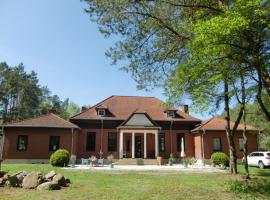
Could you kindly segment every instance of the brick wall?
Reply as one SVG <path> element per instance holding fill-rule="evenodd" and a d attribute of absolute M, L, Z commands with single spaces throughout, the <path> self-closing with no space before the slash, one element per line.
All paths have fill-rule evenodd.
<path fill-rule="evenodd" d="M 213 139 L 216 138 L 220 138 L 221 142 L 221 144 L 222 152 L 226 153 L 229 157 L 229 147 L 227 138 L 226 133 L 225 131 L 207 131 L 205 135 L 204 136 L 204 151 L 205 159 L 210 159 L 213 152 L 213 147 L 214 149 L 213 143 Z M 194 134 L 195 152 L 195 156 L 196 158 L 200 158 L 202 157 L 201 144 L 202 140 L 201 133 L 196 133 Z M 250 153 L 258 150 L 257 135 L 255 134 L 248 134 L 248 153 Z M 243 138 L 242 133 L 239 132 L 235 134 L 234 140 L 236 148 L 237 158 L 241 158 L 243 157 L 243 153 L 244 152 L 240 151 L 239 144 L 239 138 Z"/>
<path fill-rule="evenodd" d="M 45 128 L 5 128 L 5 136 L 3 156 L 4 159 L 48 159 L 53 152 L 49 151 L 49 140 L 50 136 L 60 136 L 60 147 L 71 151 L 71 129 Z M 19 135 L 28 135 L 28 140 L 27 151 L 17 151 L 17 144 Z M 74 145 L 76 151 L 76 138 Z"/>

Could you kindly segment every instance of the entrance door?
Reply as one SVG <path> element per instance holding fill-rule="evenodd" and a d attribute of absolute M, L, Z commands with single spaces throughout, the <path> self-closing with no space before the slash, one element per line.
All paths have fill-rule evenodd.
<path fill-rule="evenodd" d="M 142 158 L 142 137 L 140 136 L 135 136 L 135 158 Z"/>

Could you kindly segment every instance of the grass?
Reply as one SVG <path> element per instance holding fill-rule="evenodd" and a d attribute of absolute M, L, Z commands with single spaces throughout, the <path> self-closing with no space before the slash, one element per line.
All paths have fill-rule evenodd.
<path fill-rule="evenodd" d="M 0 188 L 0 199 L 58 199 L 79 199 L 100 200 L 108 199 L 113 200 L 117 199 L 121 200 L 148 199 L 152 200 L 156 199 L 160 200 L 179 199 L 225 199 L 241 199 L 248 197 L 249 199 L 260 197 L 256 199 L 265 199 L 270 198 L 270 194 L 253 191 L 247 192 L 248 196 L 244 194 L 240 194 L 236 191 L 228 191 L 227 186 L 231 181 L 240 180 L 239 176 L 233 178 L 228 174 L 170 174 L 166 175 L 148 174 L 137 174 L 133 173 L 123 174 L 115 174 L 79 171 L 65 171 L 59 168 L 54 168 L 49 165 L 21 164 L 3 164 L 2 169 L 7 171 L 11 174 L 23 170 L 28 171 L 40 171 L 45 173 L 53 170 L 70 178 L 72 182 L 71 186 L 58 191 L 44 191 L 28 190 L 17 188 Z M 269 180 L 270 173 L 269 169 L 262 170 L 254 168 L 251 168 L 251 175 L 256 178 L 255 181 L 264 180 L 266 176 Z M 243 174 L 244 170 L 242 166 L 239 167 L 240 174 Z"/>

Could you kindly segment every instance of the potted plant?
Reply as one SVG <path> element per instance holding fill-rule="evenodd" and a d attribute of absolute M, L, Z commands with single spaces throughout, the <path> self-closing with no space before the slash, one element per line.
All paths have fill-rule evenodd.
<path fill-rule="evenodd" d="M 162 165 L 162 160 L 163 160 L 161 156 L 158 156 L 157 159 L 158 165 Z"/>
<path fill-rule="evenodd" d="M 189 162 L 190 165 L 193 166 L 197 163 L 197 159 L 193 157 L 192 157 Z"/>
<path fill-rule="evenodd" d="M 96 156 L 92 156 L 88 159 L 90 159 L 91 168 L 93 166 L 97 159 Z"/>
<path fill-rule="evenodd" d="M 74 168 L 75 167 L 76 159 L 76 155 L 72 154 L 70 158 L 71 163 L 71 167 Z"/>
<path fill-rule="evenodd" d="M 110 168 L 114 168 L 113 162 L 113 158 L 114 158 L 113 154 L 110 154 L 107 158 L 110 164 L 109 163 L 110 167 Z"/>
<path fill-rule="evenodd" d="M 169 159 L 169 165 L 172 166 L 174 161 L 174 157 L 173 153 L 171 153 Z"/>

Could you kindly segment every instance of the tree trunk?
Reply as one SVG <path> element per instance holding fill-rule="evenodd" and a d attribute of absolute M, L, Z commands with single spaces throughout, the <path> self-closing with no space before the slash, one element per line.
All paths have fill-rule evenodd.
<path fill-rule="evenodd" d="M 270 122 L 270 112 L 265 105 L 262 99 L 262 91 L 263 85 L 262 81 L 263 81 L 261 70 L 258 66 L 257 68 L 258 80 L 258 89 L 257 93 L 256 98 L 261 108 L 261 109 L 265 115 L 268 121 Z M 270 87 L 269 88 L 270 90 Z"/>
<path fill-rule="evenodd" d="M 229 91 L 228 87 L 228 83 L 225 79 L 224 81 L 224 97 L 225 109 L 227 125 L 226 126 L 226 132 L 229 146 L 230 156 L 230 171 L 232 175 L 236 175 L 237 173 L 237 161 L 235 145 L 233 138 L 233 132 L 231 131 L 230 124 L 230 118 L 229 101 L 229 97 L 228 93 Z"/>
<path fill-rule="evenodd" d="M 249 173 L 247 158 L 247 153 L 248 149 L 247 144 L 246 127 L 246 96 L 245 80 L 242 72 L 240 77 L 241 81 L 241 87 L 242 97 L 242 101 L 240 103 L 242 104 L 242 108 L 243 112 L 242 111 L 243 116 L 244 128 L 243 134 L 244 144 L 243 154 L 245 162 L 244 161 L 245 171 L 246 175 L 245 178 L 248 179 L 250 178 Z"/>
<path fill-rule="evenodd" d="M 244 112 L 243 116 L 244 126 L 243 136 L 244 140 L 244 147 L 243 154 L 245 162 L 244 161 L 245 173 L 246 174 L 245 177 L 247 179 L 249 179 L 250 178 L 248 166 L 247 157 L 248 146 L 247 145 L 246 127 L 246 116 L 245 107 L 244 109 L 243 113 Z"/>
<path fill-rule="evenodd" d="M 227 130 L 226 133 L 227 133 L 227 137 L 229 145 L 230 159 L 230 171 L 232 175 L 236 175 L 237 173 L 237 162 L 236 151 L 235 144 L 233 139 L 232 132 Z"/>
<path fill-rule="evenodd" d="M 269 74 L 265 68 L 262 68 L 261 73 L 261 77 L 263 84 L 264 87 L 267 93 L 269 98 L 270 98 L 270 78 Z"/>

